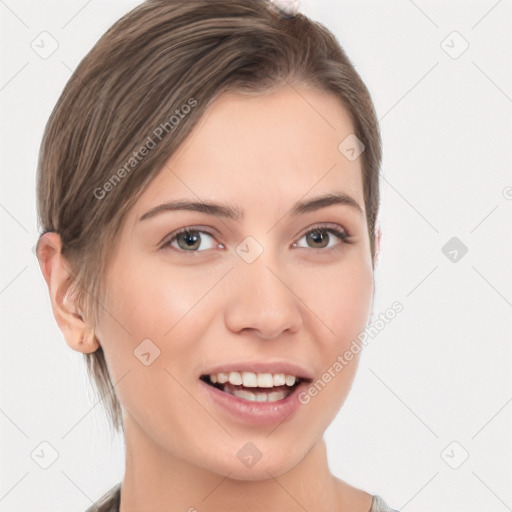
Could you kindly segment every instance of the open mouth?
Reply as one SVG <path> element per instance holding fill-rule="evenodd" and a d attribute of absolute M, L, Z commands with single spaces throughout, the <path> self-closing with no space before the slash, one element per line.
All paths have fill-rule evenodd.
<path fill-rule="evenodd" d="M 276 402 L 288 398 L 302 382 L 306 382 L 309 380 L 297 376 L 280 373 L 276 374 L 247 372 L 221 372 L 207 375 L 203 375 L 199 378 L 207 384 L 212 386 L 224 392 L 248 401 L 259 402 Z"/>

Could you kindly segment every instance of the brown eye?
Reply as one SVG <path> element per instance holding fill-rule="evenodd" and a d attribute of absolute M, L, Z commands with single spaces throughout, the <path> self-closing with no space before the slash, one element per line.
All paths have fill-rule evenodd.
<path fill-rule="evenodd" d="M 180 248 L 184 250 L 196 250 L 200 246 L 201 242 L 201 236 L 198 231 L 188 231 L 179 234 L 176 238 L 177 243 Z"/>
<path fill-rule="evenodd" d="M 175 234 L 162 246 L 162 249 L 172 249 L 183 252 L 201 252 L 205 250 L 221 246 L 217 244 L 213 236 L 205 231 L 189 229 L 185 229 Z"/>
<path fill-rule="evenodd" d="M 299 240 L 299 241 L 293 244 L 294 247 L 317 249 L 329 249 L 334 248 L 342 243 L 350 243 L 350 236 L 343 230 L 335 228 L 320 227 L 316 227 L 303 235 Z"/>
<path fill-rule="evenodd" d="M 306 235 L 306 239 L 308 243 L 311 247 L 316 248 L 323 248 L 327 246 L 329 242 L 330 236 L 327 230 L 316 230 L 310 232 Z"/>

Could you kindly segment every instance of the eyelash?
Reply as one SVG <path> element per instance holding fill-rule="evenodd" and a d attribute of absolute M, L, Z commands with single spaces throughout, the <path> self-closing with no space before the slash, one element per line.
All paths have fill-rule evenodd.
<path fill-rule="evenodd" d="M 353 243 L 351 235 L 345 230 L 330 225 L 320 224 L 314 226 L 302 234 L 298 239 L 299 240 L 311 233 L 316 232 L 314 231 L 326 232 L 333 235 L 339 239 L 342 243 L 330 248 L 297 247 L 300 249 L 306 248 L 317 253 L 324 253 L 339 249 L 339 245 L 347 244 L 351 244 Z M 204 229 L 191 227 L 185 227 L 171 234 L 169 239 L 159 248 L 164 251 L 169 250 L 187 254 L 197 254 L 205 251 L 189 251 L 172 247 L 171 245 L 180 235 L 193 232 L 197 232 L 202 234 L 206 234 L 215 239 L 215 235 Z"/>

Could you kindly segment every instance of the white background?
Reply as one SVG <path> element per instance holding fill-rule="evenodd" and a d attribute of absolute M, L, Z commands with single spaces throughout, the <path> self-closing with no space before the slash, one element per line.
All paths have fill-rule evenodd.
<path fill-rule="evenodd" d="M 510 240 L 512 224 L 512 40 L 510 29 L 512 4 L 509 0 L 451 1 L 416 0 L 370 1 L 310 0 L 301 2 L 301 10 L 329 27 L 335 33 L 370 90 L 380 120 L 384 147 L 381 224 L 383 231 L 382 254 L 377 272 L 376 316 L 398 299 L 405 309 L 367 345 L 350 397 L 326 434 L 333 473 L 352 484 L 382 497 L 393 507 L 406 512 L 504 512 L 512 509 L 512 384 L 511 380 L 512 246 Z M 1 133 L 0 239 L 3 247 L 0 269 L 1 346 L 0 429 L 0 511 L 82 511 L 123 477 L 123 439 L 110 439 L 104 414 L 89 390 L 82 357 L 67 347 L 51 313 L 46 287 L 32 250 L 38 236 L 35 209 L 35 169 L 44 124 L 72 71 L 104 31 L 138 1 L 69 0 L 65 2 L 0 0 L 0 37 L 2 49 L 0 76 Z M 48 31 L 59 45 L 56 53 L 43 60 L 30 46 L 42 31 Z M 51 444 L 60 456 L 46 471 L 30 457 L 43 440 Z M 452 263 L 440 249 L 455 235 L 469 248 L 466 255 Z M 465 39 L 470 47 L 457 58 L 451 58 L 463 48 Z M 470 457 L 457 469 L 451 468 L 466 456 Z"/>

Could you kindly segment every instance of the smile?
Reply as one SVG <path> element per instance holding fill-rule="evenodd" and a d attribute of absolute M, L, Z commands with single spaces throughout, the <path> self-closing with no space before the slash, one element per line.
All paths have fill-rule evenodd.
<path fill-rule="evenodd" d="M 224 392 L 235 396 L 244 400 L 255 402 L 274 402 L 283 400 L 290 396 L 303 379 L 296 376 L 283 373 L 259 373 L 244 371 L 232 371 L 230 372 L 220 372 L 201 376 L 201 380 L 214 387 Z"/>

